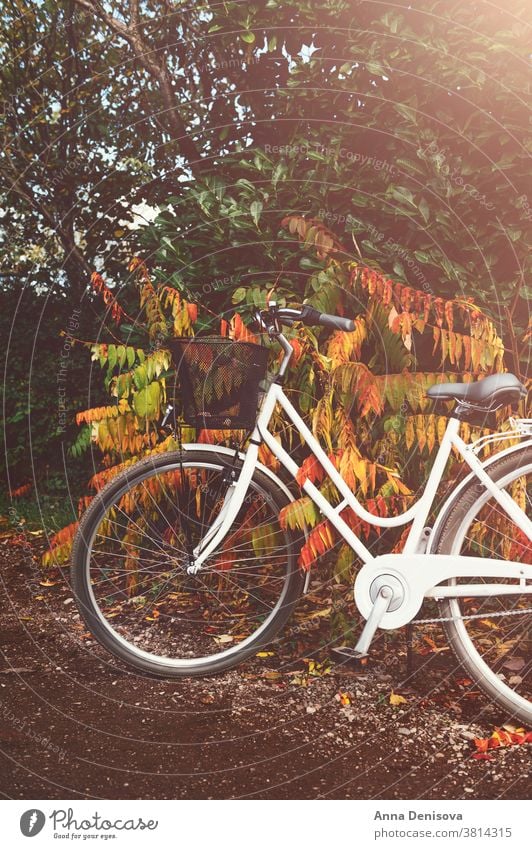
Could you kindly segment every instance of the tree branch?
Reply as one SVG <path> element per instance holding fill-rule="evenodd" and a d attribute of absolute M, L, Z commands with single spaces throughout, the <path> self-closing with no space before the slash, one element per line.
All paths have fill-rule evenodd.
<path fill-rule="evenodd" d="M 130 0 L 128 7 L 130 18 L 130 26 L 124 23 L 114 16 L 106 12 L 99 0 L 74 0 L 77 4 L 98 17 L 106 23 L 114 33 L 124 39 L 130 46 L 136 58 L 152 78 L 158 83 L 165 108 L 164 118 L 173 140 L 177 142 L 181 152 L 193 172 L 201 173 L 207 163 L 201 159 L 198 149 L 187 131 L 186 126 L 177 109 L 176 101 L 172 86 L 171 78 L 164 60 L 159 64 L 155 55 L 155 50 L 145 43 L 141 29 L 141 21 L 138 0 Z"/>
<path fill-rule="evenodd" d="M 89 264 L 66 229 L 58 225 L 52 213 L 43 202 L 37 200 L 35 193 L 31 194 L 29 193 L 19 185 L 12 185 L 11 190 L 15 192 L 21 197 L 41 215 L 56 234 L 61 242 L 66 255 L 65 260 L 65 265 L 72 257 L 84 272 L 90 277 L 94 269 Z M 85 288 L 76 283 L 76 288 Z"/>

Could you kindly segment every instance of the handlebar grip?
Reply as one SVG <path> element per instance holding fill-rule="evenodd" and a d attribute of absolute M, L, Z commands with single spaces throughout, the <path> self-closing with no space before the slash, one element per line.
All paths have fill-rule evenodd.
<path fill-rule="evenodd" d="M 351 332 L 355 329 L 355 325 L 352 320 L 343 317 L 321 313 L 317 310 L 309 305 L 304 305 L 301 310 L 300 320 L 308 326 L 317 326 L 319 325 L 347 332 Z"/>
<path fill-rule="evenodd" d="M 355 329 L 354 321 L 350 319 L 338 316 L 326 314 L 320 314 L 318 322 L 321 326 L 328 327 L 341 331 L 350 332 Z"/>

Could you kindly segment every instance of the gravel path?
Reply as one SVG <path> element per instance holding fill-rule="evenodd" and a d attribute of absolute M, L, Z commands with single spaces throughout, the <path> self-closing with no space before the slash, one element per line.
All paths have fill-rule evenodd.
<path fill-rule="evenodd" d="M 0 538 L 0 575 L 2 579 L 0 689 L 1 792 L 7 798 L 360 798 L 413 799 L 530 798 L 530 745 L 498 749 L 490 761 L 473 760 L 475 736 L 487 736 L 507 719 L 469 686 L 446 651 L 415 657 L 416 672 L 406 679 L 403 655 L 394 666 L 377 645 L 376 658 L 362 673 L 329 662 L 318 633 L 308 635 L 306 644 L 290 655 L 283 640 L 273 647 L 274 654 L 258 658 L 219 677 L 168 682 L 139 676 L 118 665 L 84 632 L 65 582 L 43 588 L 36 565 L 40 547 L 27 536 L 14 545 L 13 537 Z M 395 707 L 389 703 L 392 690 L 407 701 Z"/>

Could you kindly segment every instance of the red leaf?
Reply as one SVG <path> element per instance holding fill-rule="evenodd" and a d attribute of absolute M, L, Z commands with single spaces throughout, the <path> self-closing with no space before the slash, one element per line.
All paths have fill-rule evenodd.
<path fill-rule="evenodd" d="M 314 483 L 318 483 L 322 481 L 325 475 L 325 471 L 315 456 L 311 455 L 304 460 L 298 471 L 296 478 L 298 484 L 302 486 L 307 479 Z"/>

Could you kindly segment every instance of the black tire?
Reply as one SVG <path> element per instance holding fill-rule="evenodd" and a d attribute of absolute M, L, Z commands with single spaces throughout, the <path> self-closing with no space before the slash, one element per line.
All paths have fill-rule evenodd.
<path fill-rule="evenodd" d="M 524 697 L 513 691 L 503 680 L 495 681 L 493 675 L 488 674 L 484 662 L 472 641 L 466 634 L 466 628 L 463 622 L 445 622 L 444 626 L 449 643 L 461 665 L 469 675 L 488 696 L 492 700 L 501 706 L 510 716 L 517 717 L 528 725 L 532 724 L 532 703 L 527 691 Z M 471 513 L 486 503 L 486 488 L 474 479 L 456 498 L 450 505 L 447 510 L 431 550 L 439 554 L 447 554 L 456 553 L 457 540 L 464 532 L 464 526 L 470 521 Z M 524 474 L 532 475 L 532 446 L 528 445 L 494 462 L 487 470 L 494 481 L 501 481 L 506 479 L 507 484 Z M 441 616 L 447 617 L 460 615 L 459 599 L 448 599 L 440 603 Z M 532 607 L 532 595 L 522 597 L 531 601 L 526 607 Z M 528 669 L 532 661 L 529 656 Z"/>
<path fill-rule="evenodd" d="M 73 545 L 71 569 L 72 588 L 82 617 L 94 637 L 111 653 L 139 671 L 167 678 L 210 675 L 233 667 L 269 644 L 285 625 L 303 591 L 305 578 L 296 561 L 303 540 L 289 530 L 285 532 L 287 542 L 286 553 L 287 560 L 286 573 L 278 609 L 273 611 L 270 620 L 258 629 L 256 636 L 251 635 L 240 651 L 237 646 L 201 659 L 195 666 L 189 661 L 163 657 L 150 654 L 142 657 L 137 649 L 118 635 L 100 612 L 91 589 L 90 572 L 90 550 L 93 538 L 110 508 L 124 493 L 150 476 L 154 471 L 167 472 L 170 466 L 180 468 L 181 463 L 206 464 L 215 469 L 234 468 L 239 469 L 241 460 L 233 466 L 231 457 L 208 450 L 194 449 L 153 456 L 140 461 L 113 478 L 98 494 L 83 516 Z M 291 500 L 279 486 L 260 470 L 255 470 L 251 485 L 257 488 L 278 512 Z"/>

